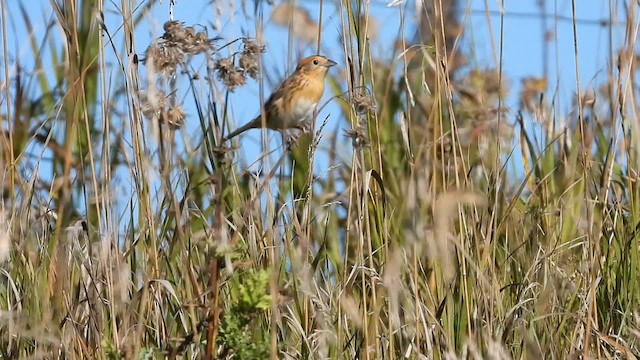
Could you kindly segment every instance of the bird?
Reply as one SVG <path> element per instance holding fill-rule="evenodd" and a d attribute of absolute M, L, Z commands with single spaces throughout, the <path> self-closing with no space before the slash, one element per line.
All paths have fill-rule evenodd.
<path fill-rule="evenodd" d="M 269 97 L 263 106 L 261 113 L 256 117 L 244 125 L 227 135 L 224 140 L 229 140 L 250 129 L 260 128 L 264 125 L 269 129 L 283 131 L 296 128 L 306 132 L 310 125 L 310 120 L 324 92 L 324 81 L 329 69 L 338 63 L 323 56 L 317 55 L 302 59 L 298 64 L 294 73 L 285 79 Z M 261 119 L 264 114 L 265 120 Z"/>

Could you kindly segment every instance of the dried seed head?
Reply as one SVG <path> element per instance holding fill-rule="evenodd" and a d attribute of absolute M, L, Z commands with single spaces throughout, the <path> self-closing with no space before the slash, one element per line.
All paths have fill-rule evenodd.
<path fill-rule="evenodd" d="M 163 116 L 162 119 L 169 125 L 174 129 L 180 128 L 183 124 L 186 116 L 181 106 L 174 106 L 169 108 Z"/>
<path fill-rule="evenodd" d="M 185 40 L 186 34 L 188 33 L 185 29 L 182 23 L 175 21 L 170 21 L 164 24 L 165 33 L 162 36 L 162 38 L 168 41 L 177 43 Z"/>
<path fill-rule="evenodd" d="M 246 83 L 246 79 L 244 74 L 240 70 L 236 68 L 233 72 L 228 73 L 224 80 L 224 85 L 231 91 L 232 91 L 237 87 L 244 85 Z"/>
<path fill-rule="evenodd" d="M 196 37 L 196 33 L 195 29 L 191 26 L 184 29 L 184 34 L 183 32 L 185 42 L 194 41 L 195 37 Z M 204 32 L 202 32 L 201 33 L 197 33 L 198 35 L 200 34 Z"/>
<path fill-rule="evenodd" d="M 184 122 L 186 116 L 181 106 L 171 106 L 164 92 L 162 91 L 157 91 L 149 98 L 149 94 L 145 92 L 141 94 L 141 110 L 146 119 L 150 120 L 155 118 L 162 122 L 167 124 L 174 129 L 180 128 Z"/>
<path fill-rule="evenodd" d="M 163 26 L 165 33 L 166 34 L 170 36 L 175 34 L 181 31 L 183 27 L 182 23 L 181 23 L 177 21 L 167 21 Z"/>
<path fill-rule="evenodd" d="M 243 38 L 243 53 L 249 55 L 259 55 L 259 54 L 264 52 L 265 50 L 265 46 L 263 45 L 258 44 L 255 40 L 247 38 Z"/>
<path fill-rule="evenodd" d="M 259 73 L 258 60 L 259 54 L 264 52 L 264 45 L 260 45 L 255 41 L 251 39 L 243 38 L 243 48 L 242 55 L 239 61 L 240 67 L 244 73 L 254 79 L 256 79 Z"/>
<path fill-rule="evenodd" d="M 244 85 L 246 81 L 245 74 L 239 69 L 234 66 L 233 56 L 225 58 L 219 59 L 215 62 L 214 67 L 216 71 L 217 77 L 222 81 L 224 85 L 229 91 L 233 91 L 236 87 Z"/>
<path fill-rule="evenodd" d="M 364 122 L 360 122 L 355 128 L 349 129 L 345 131 L 345 136 L 352 138 L 352 144 L 355 149 L 357 149 L 369 146 L 369 142 L 366 129 L 366 126 Z"/>
<path fill-rule="evenodd" d="M 356 112 L 361 115 L 366 114 L 372 111 L 376 108 L 374 100 L 371 96 L 364 95 L 360 92 L 356 92 L 352 98 L 351 101 L 353 105 Z"/>
<path fill-rule="evenodd" d="M 184 61 L 184 55 L 178 48 L 167 46 L 166 42 L 160 39 L 153 43 L 147 48 L 145 56 L 145 63 L 152 62 L 156 70 L 168 76 L 172 75 L 175 71 L 178 65 Z"/>
<path fill-rule="evenodd" d="M 190 45 L 186 51 L 191 54 L 195 54 L 204 53 L 211 51 L 213 51 L 212 42 L 204 31 L 195 34 L 190 44 Z"/>
<path fill-rule="evenodd" d="M 231 71 L 234 67 L 233 57 L 229 57 L 225 58 L 222 58 L 215 61 L 214 68 L 216 71 L 224 73 L 225 72 Z"/>
<path fill-rule="evenodd" d="M 213 43 L 207 36 L 205 31 L 198 32 L 192 27 L 184 27 L 182 23 L 175 21 L 169 21 L 164 24 L 165 33 L 161 37 L 157 39 L 147 48 L 145 62 L 152 61 L 156 69 L 165 75 L 170 76 L 174 74 L 178 65 L 185 62 L 188 58 L 184 55 L 194 55 L 213 51 Z"/>
<path fill-rule="evenodd" d="M 146 91 L 141 94 L 141 109 L 144 115 L 147 119 L 151 119 L 155 116 L 159 116 L 162 111 L 164 110 L 167 105 L 167 99 L 165 93 L 162 91 L 158 91 L 150 98 Z"/>
<path fill-rule="evenodd" d="M 240 59 L 239 62 L 240 67 L 244 73 L 254 79 L 256 79 L 259 73 L 259 69 L 257 61 L 255 57 L 247 54 L 243 54 Z"/>

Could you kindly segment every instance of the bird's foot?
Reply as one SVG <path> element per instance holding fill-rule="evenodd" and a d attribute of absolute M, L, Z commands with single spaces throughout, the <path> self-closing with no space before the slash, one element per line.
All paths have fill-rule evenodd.
<path fill-rule="evenodd" d="M 310 121 L 304 121 L 299 128 L 304 134 L 308 134 L 311 132 L 312 122 Z"/>
<path fill-rule="evenodd" d="M 287 133 L 289 134 L 285 134 L 285 143 L 287 148 L 289 148 L 295 145 L 298 141 L 300 137 L 300 133 Z"/>

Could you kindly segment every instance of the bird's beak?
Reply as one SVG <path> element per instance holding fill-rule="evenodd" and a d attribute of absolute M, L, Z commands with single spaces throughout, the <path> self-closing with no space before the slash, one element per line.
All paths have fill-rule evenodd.
<path fill-rule="evenodd" d="M 338 64 L 334 61 L 333 60 L 327 59 L 325 63 L 325 67 L 329 68 L 336 65 Z"/>

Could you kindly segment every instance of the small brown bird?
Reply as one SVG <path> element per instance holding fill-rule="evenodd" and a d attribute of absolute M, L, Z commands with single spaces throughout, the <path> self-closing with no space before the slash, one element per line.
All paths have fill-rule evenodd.
<path fill-rule="evenodd" d="M 265 103 L 261 114 L 243 126 L 226 136 L 226 141 L 250 129 L 261 128 L 263 123 L 262 113 L 266 116 L 264 123 L 268 129 L 281 131 L 296 128 L 305 131 L 309 125 L 309 121 L 324 92 L 324 79 L 330 67 L 335 66 L 335 62 L 323 56 L 311 56 L 300 61 L 294 73 L 283 81 L 271 95 Z"/>

